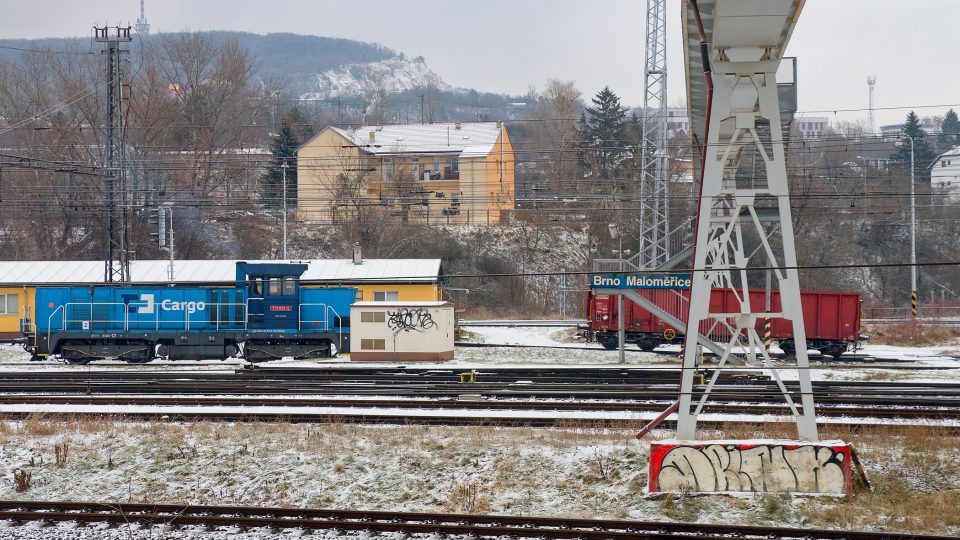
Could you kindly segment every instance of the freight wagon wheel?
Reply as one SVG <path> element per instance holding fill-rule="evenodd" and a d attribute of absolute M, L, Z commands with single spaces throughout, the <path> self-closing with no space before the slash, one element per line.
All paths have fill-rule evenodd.
<path fill-rule="evenodd" d="M 653 352 L 660 343 L 659 339 L 653 338 L 644 338 L 639 341 L 638 345 L 640 349 L 646 352 Z"/>
<path fill-rule="evenodd" d="M 618 348 L 618 338 L 612 338 L 608 336 L 602 335 L 598 335 L 597 340 L 605 349 L 609 350 L 613 350 Z"/>
<path fill-rule="evenodd" d="M 795 345 L 791 342 L 780 342 L 780 347 L 786 356 L 790 357 L 795 355 L 796 351 Z"/>
<path fill-rule="evenodd" d="M 834 359 L 838 359 L 846 349 L 846 345 L 836 344 L 832 344 L 827 346 L 820 349 L 821 353 L 824 355 L 829 355 Z"/>

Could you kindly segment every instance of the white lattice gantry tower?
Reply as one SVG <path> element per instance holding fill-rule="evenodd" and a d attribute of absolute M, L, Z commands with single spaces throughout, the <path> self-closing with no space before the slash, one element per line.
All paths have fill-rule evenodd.
<path fill-rule="evenodd" d="M 683 0 L 687 91 L 692 133 L 696 135 L 703 163 L 698 166 L 701 179 L 687 335 L 706 334 L 722 341 L 719 359 L 707 381 L 700 381 L 700 347 L 689 344 L 684 348 L 676 439 L 651 443 L 650 491 L 851 493 L 852 448 L 844 442 L 819 442 L 809 369 L 788 186 L 781 115 L 776 74 L 803 5 L 803 0 Z M 697 421 L 721 374 L 727 372 L 735 359 L 764 368 L 778 387 L 797 424 L 797 441 L 753 440 L 697 441 Z M 796 346 L 795 362 L 780 361 L 775 365 L 757 332 L 758 320 L 781 319 L 789 321 Z M 750 286 L 764 283 L 768 275 L 780 301 L 766 305 L 763 295 L 750 294 Z M 711 303 L 712 294 L 719 291 L 730 301 Z"/>
<path fill-rule="evenodd" d="M 868 110 L 868 133 L 872 135 L 876 133 L 875 114 L 876 107 L 875 106 L 875 93 L 876 77 L 871 75 L 867 77 L 867 82 L 869 95 Z"/>

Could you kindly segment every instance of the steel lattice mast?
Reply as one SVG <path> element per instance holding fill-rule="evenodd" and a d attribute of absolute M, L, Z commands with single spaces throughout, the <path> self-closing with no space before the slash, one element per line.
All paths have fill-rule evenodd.
<path fill-rule="evenodd" d="M 667 73 L 666 50 L 666 0 L 647 0 L 646 40 L 641 158 L 640 196 L 641 200 L 640 225 L 640 244 L 636 263 L 641 269 L 654 269 L 670 258 L 669 233 L 669 176 L 667 146 Z"/>
<path fill-rule="evenodd" d="M 125 123 L 123 107 L 124 95 L 123 63 L 122 55 L 127 52 L 120 44 L 131 41 L 130 27 L 94 27 L 94 37 L 96 41 L 105 43 L 106 48 L 102 51 L 105 57 L 105 93 L 107 110 L 105 172 L 104 178 L 106 218 L 105 229 L 105 263 L 104 282 L 125 282 L 130 280 L 129 259 L 129 233 L 131 198 L 125 172 L 125 154 L 124 135 Z"/>

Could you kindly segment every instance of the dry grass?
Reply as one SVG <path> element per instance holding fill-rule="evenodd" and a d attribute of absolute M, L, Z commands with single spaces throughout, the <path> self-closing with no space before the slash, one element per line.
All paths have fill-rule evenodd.
<path fill-rule="evenodd" d="M 904 346 L 919 345 L 924 346 L 941 344 L 960 337 L 960 328 L 953 326 L 940 326 L 929 324 L 920 325 L 910 322 L 900 324 L 890 325 L 877 325 L 870 328 L 870 343 Z"/>
<path fill-rule="evenodd" d="M 14 471 L 13 476 L 15 491 L 19 493 L 26 492 L 31 487 L 32 477 L 32 473 L 19 468 Z"/>
<path fill-rule="evenodd" d="M 448 511 L 465 513 L 475 513 L 479 514 L 488 513 L 491 511 L 490 497 L 485 492 L 477 481 L 471 481 L 456 483 L 451 491 L 446 508 Z"/>
<path fill-rule="evenodd" d="M 941 533 L 949 528 L 960 528 L 960 491 L 954 490 L 923 492 L 909 486 L 902 480 L 902 473 L 878 475 L 873 480 L 875 490 L 858 494 L 848 500 L 832 505 L 824 505 L 816 511 L 807 512 L 815 526 L 853 528 L 878 528 L 891 531 L 908 531 L 912 533 Z"/>
<path fill-rule="evenodd" d="M 567 422 L 553 429 L 487 427 L 375 426 L 343 423 L 315 424 L 257 422 L 233 424 L 195 423 L 92 422 L 82 418 L 35 415 L 23 421 L 0 424 L 9 450 L 8 471 L 22 470 L 20 481 L 31 497 L 69 496 L 78 485 L 92 486 L 106 497 L 135 501 L 295 505 L 493 513 L 577 515 L 607 517 L 669 518 L 686 521 L 719 517 L 761 523 L 812 521 L 826 527 L 884 528 L 956 534 L 960 483 L 960 440 L 952 433 L 932 427 L 889 427 L 822 426 L 822 439 L 841 439 L 855 444 L 876 488 L 847 501 L 761 497 L 746 500 L 717 497 L 668 497 L 655 501 L 644 498 L 648 450 L 633 438 L 637 425 L 596 422 Z M 702 438 L 795 438 L 792 424 L 739 424 L 729 424 L 721 431 L 702 434 Z M 63 444 L 63 457 L 69 442 L 69 457 L 61 465 L 55 445 Z M 7 486 L 10 498 L 20 483 Z"/>

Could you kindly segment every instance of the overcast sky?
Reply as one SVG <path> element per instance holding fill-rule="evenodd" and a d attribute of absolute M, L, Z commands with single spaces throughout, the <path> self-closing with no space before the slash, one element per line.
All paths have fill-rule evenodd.
<path fill-rule="evenodd" d="M 621 96 L 626 105 L 642 104 L 644 8 L 646 0 L 207 0 L 146 0 L 146 14 L 154 32 L 224 29 L 262 33 L 288 32 L 374 41 L 407 54 L 424 56 L 429 66 L 451 85 L 522 95 L 532 86 L 542 87 L 546 78 L 573 79 L 587 98 L 606 84 Z M 867 108 L 867 75 L 877 76 L 877 107 L 912 107 L 960 103 L 960 79 L 956 75 L 957 28 L 960 0 L 808 0 L 787 54 L 799 58 L 800 110 L 812 111 Z M 135 23 L 139 8 L 138 0 L 5 0 L 0 35 L 7 38 L 87 35 L 92 24 Z M 668 0 L 668 60 L 670 104 L 684 103 L 683 59 L 680 29 L 680 0 Z M 878 110 L 877 124 L 901 123 L 908 109 Z M 828 116 L 833 120 L 865 120 L 866 112 L 808 113 L 812 116 Z M 942 114 L 945 108 L 917 109 L 920 116 Z"/>

